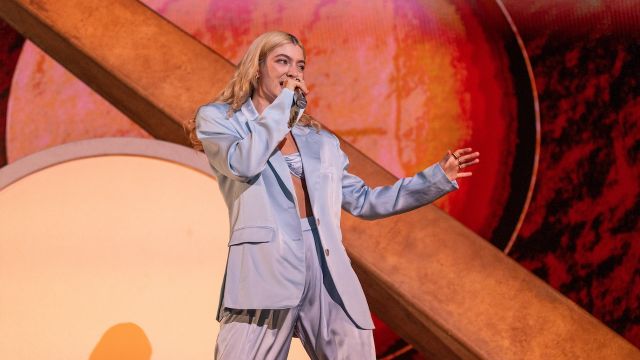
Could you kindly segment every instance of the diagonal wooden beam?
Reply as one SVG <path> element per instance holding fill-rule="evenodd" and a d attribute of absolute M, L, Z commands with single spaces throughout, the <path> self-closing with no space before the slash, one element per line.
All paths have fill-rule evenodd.
<path fill-rule="evenodd" d="M 380 317 L 427 356 L 440 359 L 640 359 L 638 350 L 594 318 L 437 208 L 430 206 L 372 224 L 348 216 L 344 217 L 345 244 L 362 281 L 372 308 Z M 183 144 L 187 143 L 180 123 L 193 116 L 198 106 L 212 99 L 232 74 L 233 65 L 137 1 L 131 0 L 111 0 L 108 5 L 98 0 L 2 0 L 0 4 L 0 16 L 157 138 Z M 344 151 L 350 156 L 353 171 L 374 185 L 395 181 L 393 176 L 348 144 L 343 142 Z"/>
<path fill-rule="evenodd" d="M 142 4 L 134 1 L 51 1 L 47 0 L 11 1 L 2 0 L 0 4 L 0 10 L 5 20 L 79 78 L 156 138 L 186 145 L 188 142 L 180 123 L 195 115 L 196 103 L 202 104 L 211 100 L 233 73 L 233 65 Z"/>

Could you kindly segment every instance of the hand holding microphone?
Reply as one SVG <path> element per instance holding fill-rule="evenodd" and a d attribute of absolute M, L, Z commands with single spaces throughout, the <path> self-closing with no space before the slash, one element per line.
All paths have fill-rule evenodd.
<path fill-rule="evenodd" d="M 290 75 L 289 74 L 284 81 L 283 85 L 294 92 L 294 103 L 298 108 L 302 109 L 306 108 L 306 94 L 308 94 L 308 90 L 306 85 L 303 79 Z"/>
<path fill-rule="evenodd" d="M 298 120 L 301 114 L 300 113 L 307 107 L 306 95 L 308 92 L 306 85 L 302 79 L 289 75 L 284 81 L 283 85 L 294 92 L 294 99 L 292 105 L 292 109 L 290 118 L 289 123 L 289 128 L 293 127 Z"/>

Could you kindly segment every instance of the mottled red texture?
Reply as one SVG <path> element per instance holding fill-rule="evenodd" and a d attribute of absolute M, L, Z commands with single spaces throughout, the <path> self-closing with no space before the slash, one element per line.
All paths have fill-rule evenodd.
<path fill-rule="evenodd" d="M 0 111 L 0 167 L 7 165 L 6 146 L 6 131 L 7 109 L 11 84 L 11 80 L 24 42 L 24 38 L 4 21 L 0 18 Z"/>
<path fill-rule="evenodd" d="M 514 94 L 519 92 L 515 87 L 520 84 L 513 79 L 514 75 L 509 69 L 510 61 L 504 50 L 492 50 L 500 40 L 492 24 L 487 23 L 484 12 L 475 10 L 470 6 L 457 5 L 456 9 L 465 26 L 465 30 L 468 34 L 464 43 L 460 39 L 454 44 L 460 58 L 473 65 L 457 69 L 464 72 L 465 85 L 464 92 L 459 94 L 461 106 L 467 114 L 465 118 L 471 134 L 464 146 L 470 146 L 481 153 L 481 165 L 473 169 L 474 177 L 460 180 L 461 186 L 459 190 L 448 195 L 450 206 L 447 212 L 485 239 L 502 248 L 509 238 L 514 229 L 512 223 L 507 235 L 500 238 L 496 235 L 496 229 L 506 208 L 506 203 L 511 192 L 515 191 L 511 185 L 515 154 L 518 149 L 517 129 L 518 125 L 518 99 Z M 522 202 L 517 210 L 522 211 Z M 456 201 L 460 196 L 464 201 Z M 524 182 L 529 184 L 528 177 Z M 533 139 L 536 134 L 530 134 Z"/>
<path fill-rule="evenodd" d="M 523 2 L 507 1 L 506 5 L 521 33 L 530 56 L 539 96 L 541 120 L 541 148 L 538 178 L 532 201 L 511 256 L 634 344 L 640 347 L 640 250 L 638 217 L 640 213 L 640 88 L 640 22 L 628 20 L 640 17 L 640 5 L 621 2 L 592 5 L 578 2 L 541 6 Z"/>

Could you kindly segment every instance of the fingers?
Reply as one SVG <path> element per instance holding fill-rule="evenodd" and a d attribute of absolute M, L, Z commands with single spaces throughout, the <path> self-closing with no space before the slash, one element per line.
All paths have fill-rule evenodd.
<path fill-rule="evenodd" d="M 309 92 L 309 91 L 305 82 L 303 81 L 305 80 L 301 80 L 300 79 L 298 88 L 300 88 L 304 94 L 306 96 Z"/>
<path fill-rule="evenodd" d="M 466 161 L 466 162 L 462 160 L 462 157 L 459 164 L 459 168 L 462 169 L 469 166 L 479 163 L 479 159 L 476 159 L 472 161 Z"/>
<path fill-rule="evenodd" d="M 297 88 L 298 88 L 302 91 L 304 95 L 307 95 L 309 92 L 306 84 L 303 79 L 298 78 L 294 77 L 286 77 L 283 86 L 293 91 Z"/>
<path fill-rule="evenodd" d="M 446 164 L 449 166 L 455 166 L 458 168 L 454 171 L 455 175 L 455 179 L 460 178 L 468 177 L 472 176 L 472 172 L 465 171 L 467 172 L 460 171 L 465 168 L 479 163 L 479 152 L 473 152 L 472 148 L 461 148 L 454 151 L 448 150 L 446 157 Z M 456 165 L 450 164 L 452 163 Z"/>
<path fill-rule="evenodd" d="M 474 159 L 477 159 L 479 156 L 479 152 L 474 152 L 474 153 L 467 155 L 459 156 L 459 161 L 464 162 L 470 162 Z"/>
<path fill-rule="evenodd" d="M 453 153 L 452 155 L 457 158 L 459 158 L 464 155 L 472 152 L 472 148 L 464 148 L 462 149 L 456 149 Z"/>
<path fill-rule="evenodd" d="M 458 149 L 453 152 L 449 151 L 449 153 L 456 162 L 459 169 L 462 169 L 466 167 L 474 165 L 479 163 L 479 152 L 472 152 L 472 148 L 464 148 L 462 149 Z"/>

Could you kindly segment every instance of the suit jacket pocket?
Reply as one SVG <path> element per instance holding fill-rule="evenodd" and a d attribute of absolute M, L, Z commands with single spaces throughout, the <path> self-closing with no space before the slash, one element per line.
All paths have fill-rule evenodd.
<path fill-rule="evenodd" d="M 228 245 L 231 246 L 246 243 L 264 243 L 273 241 L 275 235 L 275 231 L 273 227 L 265 226 L 246 226 L 234 230 L 230 238 Z"/>

